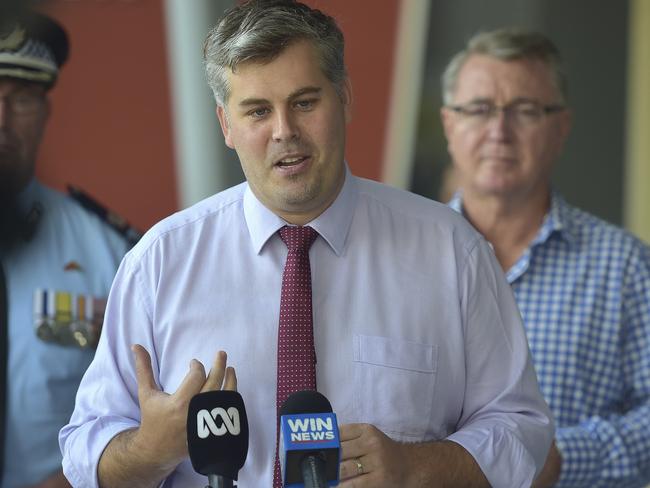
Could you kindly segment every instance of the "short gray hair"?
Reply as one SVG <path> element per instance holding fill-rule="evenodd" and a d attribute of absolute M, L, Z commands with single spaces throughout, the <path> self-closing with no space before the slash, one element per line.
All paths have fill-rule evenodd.
<path fill-rule="evenodd" d="M 466 47 L 452 58 L 441 76 L 443 103 L 447 105 L 452 103 L 460 70 L 469 57 L 475 54 L 486 55 L 505 61 L 526 59 L 543 61 L 550 69 L 563 103 L 567 101 L 567 81 L 560 52 L 553 42 L 541 33 L 521 28 L 509 27 L 476 34 L 467 42 Z"/>
<path fill-rule="evenodd" d="M 341 95 L 346 74 L 344 59 L 344 36 L 333 18 L 302 3 L 292 0 L 250 0 L 228 10 L 216 26 L 208 33 L 204 45 L 204 64 L 208 83 L 214 94 L 217 104 L 224 106 L 230 94 L 227 76 L 227 70 L 235 71 L 239 64 L 249 61 L 269 62 L 276 58 L 288 45 L 301 40 L 307 40 L 313 43 L 320 55 L 320 63 L 324 74 L 335 86 Z"/>

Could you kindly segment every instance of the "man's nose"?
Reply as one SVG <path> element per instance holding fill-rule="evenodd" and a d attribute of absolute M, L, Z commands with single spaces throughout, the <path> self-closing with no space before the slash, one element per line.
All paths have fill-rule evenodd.
<path fill-rule="evenodd" d="M 280 142 L 299 138 L 299 131 L 297 122 L 295 119 L 295 115 L 289 110 L 277 110 L 275 114 L 273 130 L 273 141 Z"/>
<path fill-rule="evenodd" d="M 513 126 L 514 122 L 511 114 L 507 109 L 500 108 L 495 110 L 491 117 L 487 120 L 487 129 L 490 137 L 499 140 L 508 140 L 512 138 Z"/>

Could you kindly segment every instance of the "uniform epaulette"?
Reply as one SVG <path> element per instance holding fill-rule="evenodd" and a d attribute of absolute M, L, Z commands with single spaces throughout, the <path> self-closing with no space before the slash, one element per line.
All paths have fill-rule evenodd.
<path fill-rule="evenodd" d="M 142 233 L 137 229 L 129 224 L 123 217 L 108 209 L 79 188 L 72 185 L 67 185 L 67 189 L 70 197 L 76 201 L 90 212 L 96 215 L 104 222 L 124 237 L 132 246 L 136 244 L 142 236 Z"/>

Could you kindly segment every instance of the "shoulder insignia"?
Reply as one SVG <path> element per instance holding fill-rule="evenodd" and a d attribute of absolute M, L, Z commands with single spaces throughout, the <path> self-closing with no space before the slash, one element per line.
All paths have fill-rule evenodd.
<path fill-rule="evenodd" d="M 86 209 L 100 218 L 104 222 L 124 237 L 132 246 L 136 244 L 142 236 L 142 232 L 132 226 L 122 217 L 107 208 L 98 202 L 78 187 L 71 185 L 67 185 L 67 189 L 70 196 L 73 199 Z"/>

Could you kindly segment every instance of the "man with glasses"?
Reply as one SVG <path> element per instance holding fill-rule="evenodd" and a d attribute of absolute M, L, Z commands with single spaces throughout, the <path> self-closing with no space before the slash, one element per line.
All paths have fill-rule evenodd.
<path fill-rule="evenodd" d="M 516 297 L 525 325 L 541 388 L 555 416 L 557 427 L 555 441 L 536 486 L 583 486 L 587 487 L 644 486 L 650 481 L 650 252 L 648 247 L 628 233 L 568 204 L 550 185 L 551 173 L 571 127 L 571 111 L 567 108 L 566 83 L 559 52 L 550 40 L 537 33 L 516 29 L 503 29 L 476 35 L 451 61 L 442 76 L 444 104 L 441 113 L 449 148 L 461 188 L 449 204 L 474 225 L 492 245 Z"/>
<path fill-rule="evenodd" d="M 72 414 L 76 390 L 85 370 L 92 360 L 102 318 L 102 306 L 121 258 L 129 246 L 127 240 L 108 225 L 72 199 L 42 185 L 34 176 L 37 153 L 50 113 L 48 93 L 68 55 L 67 33 L 55 22 L 46 16 L 4 9 L 0 14 L 0 482 L 2 488 L 29 487 L 52 488 L 69 486 L 61 470 L 62 457 L 57 442 L 58 432 Z"/>

